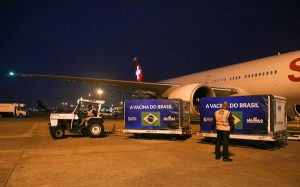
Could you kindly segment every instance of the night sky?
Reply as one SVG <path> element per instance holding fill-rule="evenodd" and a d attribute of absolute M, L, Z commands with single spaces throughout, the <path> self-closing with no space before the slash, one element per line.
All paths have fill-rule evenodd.
<path fill-rule="evenodd" d="M 59 106 L 63 102 L 74 103 L 79 96 L 86 97 L 90 93 L 96 97 L 95 89 L 103 87 L 99 85 L 85 85 L 81 83 L 70 83 L 62 81 L 45 80 L 25 78 L 9 78 L 4 75 L 10 71 L 21 73 L 28 73 L 79 76 L 110 79 L 135 80 L 132 61 L 134 57 L 138 58 L 142 64 L 145 81 L 153 82 L 165 79 L 227 65 L 255 59 L 295 50 L 299 50 L 300 38 L 300 1 L 199 1 L 152 0 L 122 1 L 75 1 L 54 0 L 48 1 L 31 1 L 1 0 L 0 8 L 0 102 L 23 102 L 33 106 L 38 98 L 52 106 Z M 102 98 L 106 100 L 108 104 L 118 104 L 121 95 L 113 92 L 104 91 Z"/>

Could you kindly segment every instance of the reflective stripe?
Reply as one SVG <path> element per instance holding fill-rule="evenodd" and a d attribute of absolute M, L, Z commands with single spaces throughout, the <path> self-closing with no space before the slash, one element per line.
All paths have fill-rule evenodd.
<path fill-rule="evenodd" d="M 224 109 L 221 109 L 215 112 L 216 124 L 216 129 L 219 130 L 230 131 L 230 127 L 229 125 L 228 118 L 230 113 L 229 111 Z"/>

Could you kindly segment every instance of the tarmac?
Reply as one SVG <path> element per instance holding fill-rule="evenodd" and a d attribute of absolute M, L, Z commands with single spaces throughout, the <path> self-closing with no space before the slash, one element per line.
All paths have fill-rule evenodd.
<path fill-rule="evenodd" d="M 105 128 L 109 133 L 103 138 L 92 138 L 75 135 L 69 135 L 59 140 L 53 140 L 50 135 L 48 127 L 49 118 L 46 114 L 27 118 L 0 118 L 0 186 L 41 186 L 45 187 L 54 186 L 120 186 L 139 186 L 147 187 L 170 186 L 174 187 L 225 186 L 300 186 L 300 142 L 288 140 L 284 143 L 270 144 L 258 148 L 255 143 L 251 142 L 232 141 L 229 149 L 233 162 L 225 162 L 214 159 L 214 145 L 212 141 L 204 140 L 199 133 L 194 133 L 199 130 L 199 124 L 192 124 L 194 135 L 188 139 L 171 140 L 166 136 L 151 136 L 140 139 L 134 139 L 132 135 L 121 133 L 124 124 L 122 120 L 105 120 Z M 115 132 L 111 132 L 114 127 Z"/>

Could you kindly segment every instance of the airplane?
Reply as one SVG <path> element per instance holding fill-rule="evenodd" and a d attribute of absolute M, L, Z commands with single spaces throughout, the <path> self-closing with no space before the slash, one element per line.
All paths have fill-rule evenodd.
<path fill-rule="evenodd" d="M 136 90 L 141 91 L 155 98 L 181 99 L 190 102 L 190 111 L 191 121 L 198 121 L 200 116 L 199 105 L 201 98 L 206 97 L 232 96 L 243 95 L 254 95 L 271 94 L 286 97 L 288 101 L 287 109 L 289 117 L 296 117 L 300 116 L 300 50 L 287 53 L 232 65 L 182 76 L 157 82 L 143 82 L 143 76 L 141 67 L 137 59 L 134 59 L 137 81 L 116 80 L 106 79 L 101 79 L 82 77 L 77 77 L 50 75 L 11 73 L 11 75 L 22 77 L 26 77 L 41 78 L 80 82 L 87 83 L 93 83 L 114 86 L 130 92 Z"/>

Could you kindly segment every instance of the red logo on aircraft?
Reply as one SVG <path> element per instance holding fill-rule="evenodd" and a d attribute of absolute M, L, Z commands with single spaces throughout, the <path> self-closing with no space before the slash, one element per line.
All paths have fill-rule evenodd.
<path fill-rule="evenodd" d="M 137 81 L 143 81 L 143 76 L 142 71 L 139 65 L 136 67 L 136 71 Z"/>
<path fill-rule="evenodd" d="M 142 82 L 143 80 L 143 74 L 142 69 L 136 57 L 133 59 L 134 66 L 135 68 L 135 72 L 136 78 L 138 82 Z"/>
<path fill-rule="evenodd" d="M 300 73 L 300 64 L 297 65 L 297 62 L 300 61 L 300 58 L 298 58 L 294 59 L 290 64 L 289 67 L 292 71 L 296 71 Z M 300 82 L 300 76 L 296 77 L 297 76 L 290 74 L 292 75 L 288 75 L 289 80 L 290 80 L 294 82 Z"/>

